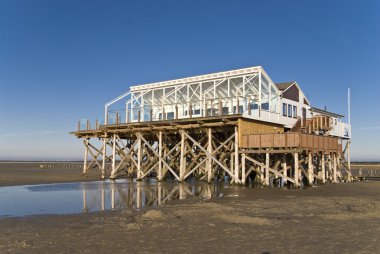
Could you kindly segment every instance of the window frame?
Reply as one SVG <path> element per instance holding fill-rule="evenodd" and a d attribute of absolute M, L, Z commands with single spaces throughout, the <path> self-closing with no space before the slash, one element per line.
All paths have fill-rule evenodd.
<path fill-rule="evenodd" d="M 291 118 L 292 118 L 292 113 L 293 109 L 292 105 L 289 104 L 288 107 L 288 117 Z"/>
<path fill-rule="evenodd" d="M 288 104 L 287 103 L 283 103 L 282 109 L 283 111 L 283 116 L 286 117 L 287 117 L 288 109 Z"/>

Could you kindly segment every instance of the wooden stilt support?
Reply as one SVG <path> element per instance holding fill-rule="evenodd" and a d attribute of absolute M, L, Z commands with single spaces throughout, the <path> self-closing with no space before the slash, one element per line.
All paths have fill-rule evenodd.
<path fill-rule="evenodd" d="M 239 154 L 238 152 L 239 148 L 238 137 L 239 139 L 238 132 L 238 127 L 235 127 L 235 133 L 234 146 L 235 160 L 234 164 L 235 168 L 235 182 L 236 184 L 239 178 Z"/>
<path fill-rule="evenodd" d="M 183 130 L 181 133 L 181 143 L 180 152 L 181 150 L 180 157 L 180 164 L 179 175 L 180 181 L 181 183 L 184 179 L 185 167 L 185 134 Z"/>
<path fill-rule="evenodd" d="M 347 165 L 348 169 L 346 170 L 348 170 L 347 175 L 348 173 L 348 181 L 351 182 L 352 180 L 351 166 L 351 162 L 350 149 L 351 140 L 348 140 L 347 143 Z"/>
<path fill-rule="evenodd" d="M 265 181 L 264 185 L 267 186 L 269 186 L 269 174 L 270 176 L 269 168 L 270 160 L 270 156 L 269 152 L 266 152 L 266 162 L 265 166 L 266 164 L 265 173 Z"/>
<path fill-rule="evenodd" d="M 84 158 L 83 173 L 84 176 L 87 172 L 87 168 L 88 154 L 88 149 L 89 149 L 88 147 L 89 139 L 85 139 L 84 142 L 85 147 Z"/>
<path fill-rule="evenodd" d="M 335 153 L 333 155 L 333 183 L 337 183 L 337 157 Z"/>
<path fill-rule="evenodd" d="M 243 153 L 242 156 L 242 179 L 241 177 L 242 181 L 243 186 L 244 185 L 246 181 L 246 154 Z"/>
<path fill-rule="evenodd" d="M 208 182 L 209 183 L 211 182 L 212 174 L 212 158 L 209 156 L 208 155 L 207 166 Z M 208 137 L 208 141 L 207 150 L 211 155 L 212 153 L 212 129 L 210 128 L 207 129 Z"/>
<path fill-rule="evenodd" d="M 312 157 L 313 157 L 311 152 L 309 152 L 308 157 L 308 178 L 309 182 L 308 182 L 310 186 L 313 185 L 314 179 L 314 169 L 312 161 Z"/>
<path fill-rule="evenodd" d="M 113 135 L 113 140 L 112 155 L 112 168 L 111 177 L 113 177 L 116 171 L 116 134 Z"/>
<path fill-rule="evenodd" d="M 300 179 L 299 162 L 299 155 L 296 151 L 296 153 L 294 153 L 294 176 L 295 186 L 298 187 L 300 186 Z"/>
<path fill-rule="evenodd" d="M 322 175 L 322 183 L 325 183 L 326 181 L 326 177 L 325 162 L 325 154 L 322 153 L 321 155 L 321 159 Z"/>
<path fill-rule="evenodd" d="M 283 173 L 285 176 L 288 176 L 287 167 L 287 160 L 286 162 L 287 157 L 286 154 L 283 154 L 283 161 L 282 165 Z M 284 182 L 284 184 L 287 184 L 287 180 L 286 179 L 282 179 Z"/>
<path fill-rule="evenodd" d="M 105 179 L 105 175 L 106 171 L 105 173 L 106 161 L 107 156 L 106 154 L 107 138 L 103 138 L 103 149 L 102 154 L 103 152 L 102 165 L 102 179 Z"/>
<path fill-rule="evenodd" d="M 161 181 L 162 179 L 162 135 L 163 137 L 162 131 L 159 131 L 159 139 L 158 143 L 159 155 L 159 162 L 157 176 L 158 181 Z"/>
<path fill-rule="evenodd" d="M 141 180 L 142 174 L 141 168 L 142 158 L 142 141 L 140 135 L 138 138 L 138 146 L 137 163 L 137 180 Z"/>
<path fill-rule="evenodd" d="M 328 179 L 331 183 L 333 180 L 333 170 L 332 163 L 332 159 L 331 152 L 328 156 L 328 165 L 329 177 Z"/>

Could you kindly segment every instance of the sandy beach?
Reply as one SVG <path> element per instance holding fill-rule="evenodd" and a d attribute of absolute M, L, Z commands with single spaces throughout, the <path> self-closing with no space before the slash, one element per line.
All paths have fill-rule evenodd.
<path fill-rule="evenodd" d="M 65 215 L 43 215 L 0 219 L 0 253 L 178 253 L 209 253 L 213 252 L 230 253 L 377 253 L 380 248 L 380 181 L 333 184 L 306 189 L 287 190 L 283 189 L 253 188 L 232 186 L 223 190 L 224 198 L 201 199 L 197 198 L 172 201 L 163 206 L 143 209 L 138 211 L 124 210 Z M 37 166 L 33 169 L 19 165 L 10 170 L 0 169 L 1 185 L 27 184 L 49 182 L 81 181 L 99 179 L 97 173 L 84 179 L 77 169 L 52 169 L 44 171 Z"/>

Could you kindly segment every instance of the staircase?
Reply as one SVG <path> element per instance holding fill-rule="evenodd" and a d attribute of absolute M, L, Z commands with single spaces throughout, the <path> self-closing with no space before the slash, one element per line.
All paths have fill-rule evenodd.
<path fill-rule="evenodd" d="M 291 132 L 298 132 L 312 134 L 318 133 L 319 134 L 325 134 L 332 129 L 331 122 L 331 117 L 320 115 L 316 116 L 312 118 L 304 119 L 304 120 L 300 117 L 298 117 L 296 122 L 293 126 L 291 130 Z"/>

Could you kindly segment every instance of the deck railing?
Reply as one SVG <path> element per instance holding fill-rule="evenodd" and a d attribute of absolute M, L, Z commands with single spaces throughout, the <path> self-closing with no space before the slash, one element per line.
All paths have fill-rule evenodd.
<path fill-rule="evenodd" d="M 255 149 L 261 149 L 274 148 L 278 149 L 285 148 L 293 148 L 298 149 L 300 148 L 311 151 L 323 151 L 342 152 L 342 145 L 339 138 L 333 137 L 316 135 L 299 133 L 271 133 L 269 134 L 250 134 L 242 135 L 241 144 L 238 145 L 242 148 Z"/>

